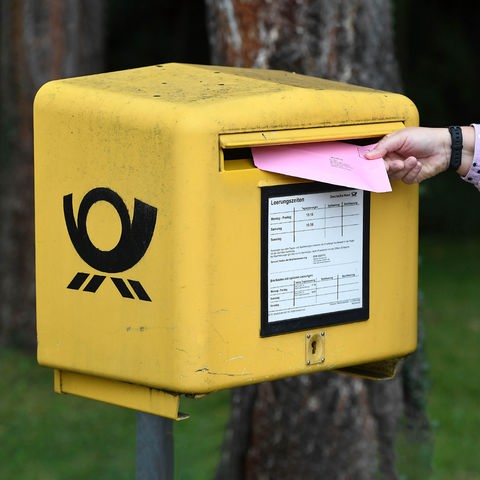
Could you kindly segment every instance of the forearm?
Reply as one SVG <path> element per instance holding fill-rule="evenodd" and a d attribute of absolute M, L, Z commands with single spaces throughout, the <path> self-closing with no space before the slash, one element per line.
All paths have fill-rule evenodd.
<path fill-rule="evenodd" d="M 480 124 L 473 124 L 466 133 L 467 137 L 465 144 L 465 159 L 462 154 L 462 164 L 458 171 L 458 172 L 466 182 L 470 183 L 480 190 Z M 463 128 L 462 133 L 463 135 Z"/>
<path fill-rule="evenodd" d="M 460 176 L 465 177 L 471 168 L 474 154 L 475 140 L 475 132 L 473 126 L 462 126 L 463 146 L 461 164 L 457 171 Z"/>

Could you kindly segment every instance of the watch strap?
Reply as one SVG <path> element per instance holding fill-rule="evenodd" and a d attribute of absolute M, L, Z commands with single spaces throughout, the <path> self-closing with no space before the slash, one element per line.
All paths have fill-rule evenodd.
<path fill-rule="evenodd" d="M 461 127 L 457 126 L 449 126 L 448 129 L 450 133 L 451 137 L 451 154 L 448 169 L 456 171 L 460 167 L 461 163 L 462 155 L 463 143 L 463 139 Z"/>

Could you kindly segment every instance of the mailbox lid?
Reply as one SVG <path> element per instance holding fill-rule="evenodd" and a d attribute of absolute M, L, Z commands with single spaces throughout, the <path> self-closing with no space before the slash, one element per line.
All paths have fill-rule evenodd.
<path fill-rule="evenodd" d="M 58 108 L 63 98 L 66 102 L 63 108 L 77 115 L 84 111 L 125 119 L 132 115 L 132 130 L 155 123 L 170 132 L 183 124 L 190 129 L 195 127 L 220 133 L 299 128 L 309 128 L 317 126 L 368 124 L 419 119 L 414 103 L 403 95 L 283 71 L 170 63 L 115 72 L 66 79 L 49 82 L 40 89 L 36 103 L 46 103 L 50 100 L 49 108 Z"/>

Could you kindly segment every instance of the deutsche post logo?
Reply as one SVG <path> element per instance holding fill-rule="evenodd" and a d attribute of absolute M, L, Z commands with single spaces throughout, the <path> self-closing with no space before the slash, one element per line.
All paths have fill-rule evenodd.
<path fill-rule="evenodd" d="M 64 216 L 68 232 L 73 245 L 79 256 L 92 268 L 107 274 L 117 274 L 130 269 L 137 264 L 147 251 L 152 238 L 156 222 L 157 209 L 135 198 L 133 217 L 131 220 L 127 207 L 121 197 L 111 189 L 101 187 L 90 190 L 81 201 L 78 212 L 77 220 L 75 220 L 72 201 L 72 194 L 65 195 L 63 199 Z M 117 211 L 121 224 L 121 234 L 118 243 L 110 250 L 102 250 L 96 247 L 91 240 L 87 231 L 87 217 L 92 206 L 99 201 L 107 202 Z M 147 301 L 152 301 L 139 280 L 124 279 L 117 276 L 109 276 L 122 297 Z M 78 271 L 66 288 L 95 293 L 108 276 L 82 272 Z"/>

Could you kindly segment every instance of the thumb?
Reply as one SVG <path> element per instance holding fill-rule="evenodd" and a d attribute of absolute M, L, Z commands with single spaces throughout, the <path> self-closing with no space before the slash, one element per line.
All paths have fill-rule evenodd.
<path fill-rule="evenodd" d="M 384 157 L 385 154 L 386 156 L 387 150 L 384 148 L 382 148 L 377 145 L 375 145 L 372 149 L 368 150 L 364 155 L 365 159 L 372 160 Z"/>
<path fill-rule="evenodd" d="M 371 149 L 366 152 L 365 151 L 364 157 L 367 159 L 372 160 L 384 157 L 388 152 L 387 148 L 381 145 L 380 141 L 378 144 L 372 146 Z"/>
<path fill-rule="evenodd" d="M 388 153 L 395 152 L 401 150 L 405 143 L 404 130 L 400 130 L 385 136 L 369 151 L 364 156 L 369 159 L 375 159 L 385 157 Z"/>

